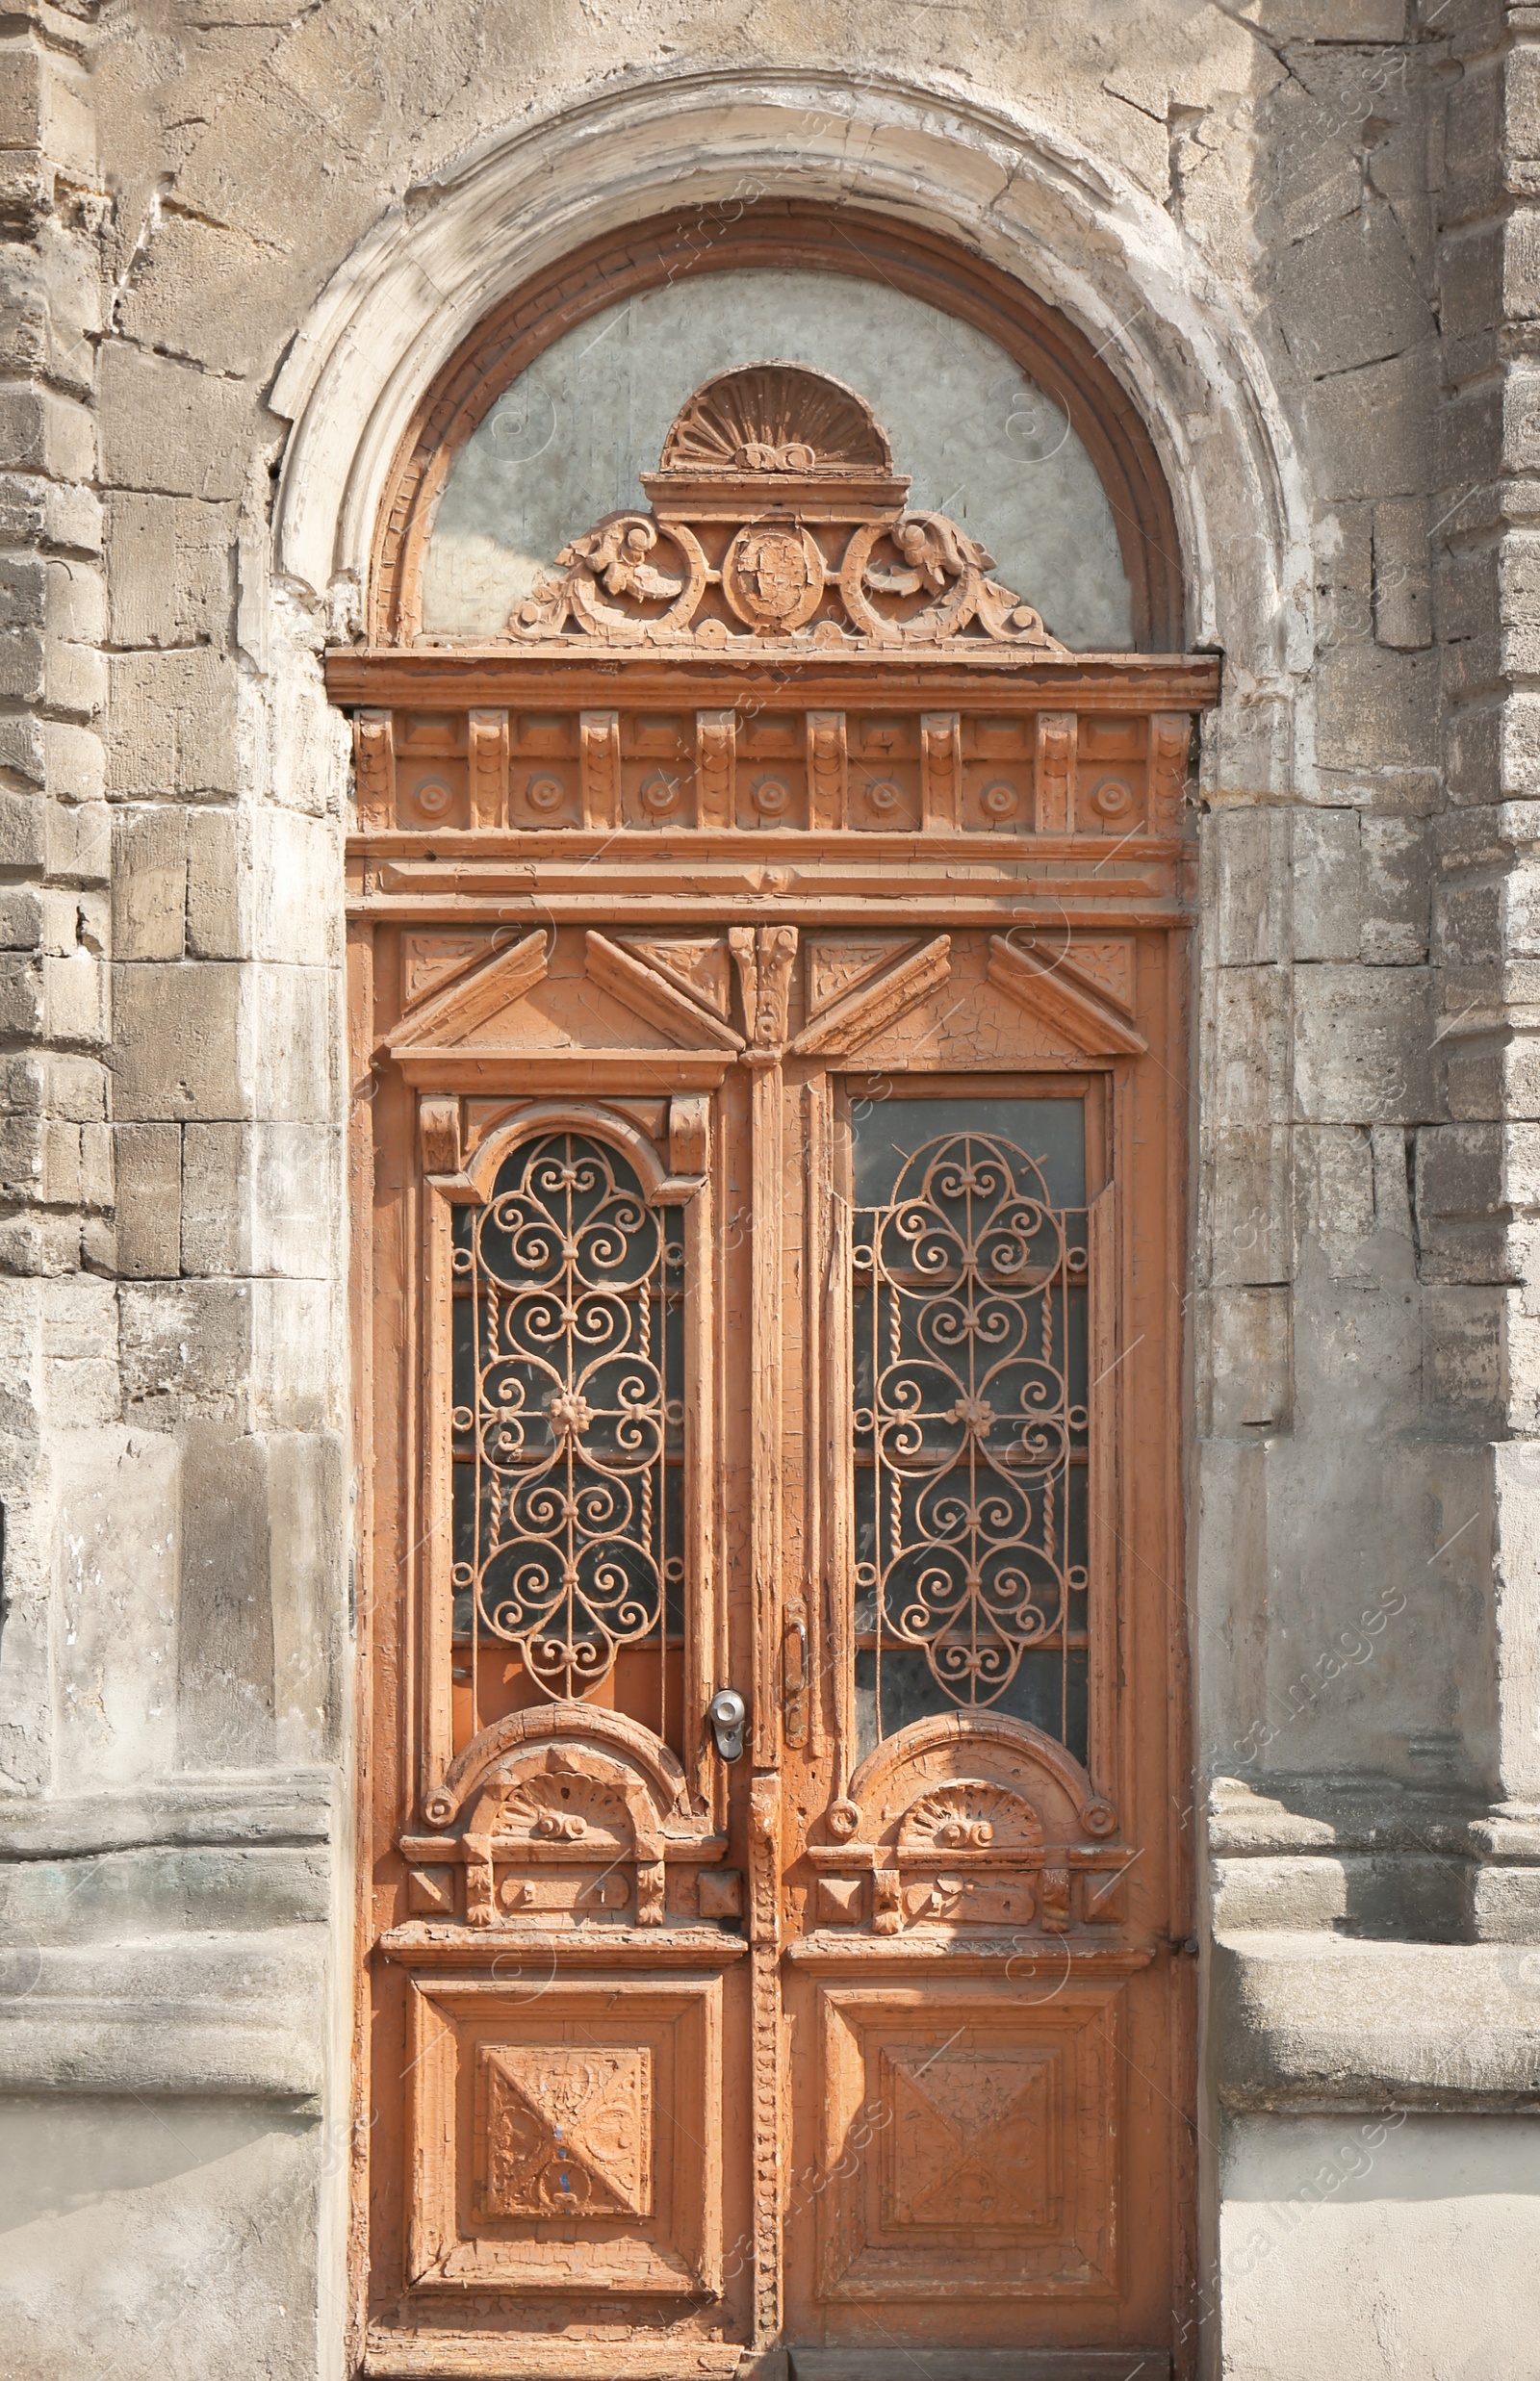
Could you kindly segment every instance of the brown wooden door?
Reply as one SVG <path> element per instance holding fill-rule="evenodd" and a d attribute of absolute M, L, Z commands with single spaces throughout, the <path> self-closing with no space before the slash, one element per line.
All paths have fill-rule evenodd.
<path fill-rule="evenodd" d="M 1193 2059 L 1177 1814 L 1184 1773 L 1177 1444 L 1185 1066 L 1179 811 L 1191 709 L 1213 686 L 1205 664 L 1076 661 L 1003 607 L 975 644 L 960 592 L 926 652 L 794 648 L 842 514 L 827 505 L 779 556 L 760 520 L 738 599 L 796 606 L 786 653 L 722 663 L 724 627 L 672 653 L 628 652 L 592 588 L 540 601 L 527 653 L 342 656 L 331 682 L 355 710 L 362 824 L 351 847 L 363 1659 L 356 2343 L 371 2373 L 691 2376 L 793 2369 L 805 2381 L 898 2381 L 918 2354 L 933 2380 L 1187 2371 Z M 720 587 L 742 540 L 721 487 L 695 551 Z M 742 1746 L 707 1717 L 722 1689 L 743 1698 Z"/>

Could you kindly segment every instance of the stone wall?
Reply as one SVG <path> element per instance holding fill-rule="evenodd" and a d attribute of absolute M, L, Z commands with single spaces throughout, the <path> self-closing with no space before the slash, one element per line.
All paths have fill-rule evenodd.
<path fill-rule="evenodd" d="M 346 740 L 321 689 L 319 652 L 356 622 L 374 496 L 398 432 L 442 359 L 495 298 L 546 258 L 658 205 L 785 191 L 889 207 L 949 230 L 1033 280 L 1101 345 L 1161 445 L 1186 546 L 1194 642 L 1224 649 L 1226 695 L 1204 750 L 1194 1278 L 1188 1581 L 1201 1767 L 1190 1816 L 1205 1858 L 1202 2320 L 1208 2368 L 1245 2378 L 1540 2372 L 1519 2294 L 1493 2285 L 1537 2250 L 1540 2177 L 1513 2111 L 1531 2105 L 1540 1996 L 1539 1296 L 1535 703 L 1540 14 L 1515 0 L 915 6 L 446 0 L 383 15 L 333 0 L 292 15 L 260 0 L 70 10 L 34 1 L 0 33 L 6 297 L 0 388 L 0 949 L 4 1626 L 0 1646 L 0 1856 L 5 1861 L 3 2320 L 17 2377 L 339 2373 L 345 2207 L 350 1574 L 340 979 Z"/>

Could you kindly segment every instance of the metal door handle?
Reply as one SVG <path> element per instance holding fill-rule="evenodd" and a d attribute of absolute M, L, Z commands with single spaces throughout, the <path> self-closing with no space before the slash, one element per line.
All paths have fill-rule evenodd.
<path fill-rule="evenodd" d="M 743 1697 L 732 1688 L 723 1688 L 713 1696 L 706 1708 L 706 1718 L 711 1728 L 718 1756 L 725 1762 L 732 1763 L 742 1757 L 747 1708 Z"/>

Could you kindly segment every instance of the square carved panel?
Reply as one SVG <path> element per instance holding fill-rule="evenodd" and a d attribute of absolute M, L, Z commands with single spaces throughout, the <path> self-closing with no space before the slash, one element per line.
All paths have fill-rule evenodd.
<path fill-rule="evenodd" d="M 715 2295 L 721 2291 L 721 2078 L 719 1977 L 559 1976 L 533 1995 L 489 1977 L 417 1974 L 412 1978 L 410 2279 L 416 2289 Z"/>
<path fill-rule="evenodd" d="M 1054 2223 L 1061 2195 L 1057 2119 L 1062 2089 L 1061 2049 L 1003 2044 L 989 2051 L 882 2048 L 879 2061 L 882 2103 L 893 2115 L 883 2131 L 882 2220 L 884 2234 L 926 2234 L 964 2228 L 970 2236 L 1042 2229 Z"/>
<path fill-rule="evenodd" d="M 477 2207 L 482 2214 L 505 2216 L 562 2216 L 576 2219 L 653 2214 L 653 2057 L 650 2047 L 543 2049 L 480 2044 L 478 2055 L 475 2164 Z"/>
<path fill-rule="evenodd" d="M 824 2128 L 820 2163 L 833 2182 L 819 2201 L 819 2295 L 832 2300 L 1105 2295 L 1116 2289 L 1120 2118 L 1117 2039 L 1123 1987 L 1071 1984 L 1044 2003 L 1024 2002 L 1021 1987 L 1006 1983 L 926 1984 L 896 1980 L 890 1984 L 825 1985 L 820 1993 Z"/>

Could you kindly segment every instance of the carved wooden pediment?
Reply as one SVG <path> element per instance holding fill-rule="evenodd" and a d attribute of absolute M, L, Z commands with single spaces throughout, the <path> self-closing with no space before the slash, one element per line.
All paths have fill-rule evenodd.
<path fill-rule="evenodd" d="M 789 364 L 764 362 L 720 374 L 697 390 L 668 431 L 658 471 L 641 475 L 652 510 L 613 512 L 572 540 L 508 621 L 508 636 L 523 645 L 872 651 L 1003 645 L 1044 658 L 1071 658 L 1029 602 L 989 576 L 993 559 L 980 543 L 940 513 L 906 510 L 910 479 L 894 474 L 886 436 L 858 395 L 828 376 Z"/>

